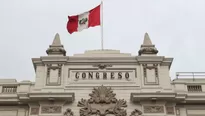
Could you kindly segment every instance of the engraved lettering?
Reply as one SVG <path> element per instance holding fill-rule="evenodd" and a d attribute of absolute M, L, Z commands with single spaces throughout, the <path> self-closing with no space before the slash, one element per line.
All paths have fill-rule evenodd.
<path fill-rule="evenodd" d="M 75 77 L 77 79 L 79 79 L 79 72 L 76 72 Z"/>
<path fill-rule="evenodd" d="M 129 77 L 129 73 L 127 71 L 125 74 L 125 78 L 128 79 Z"/>
<path fill-rule="evenodd" d="M 88 78 L 91 79 L 93 79 L 93 72 L 89 72 Z"/>
<path fill-rule="evenodd" d="M 105 72 L 103 72 L 103 79 L 107 79 L 107 73 Z"/>
<path fill-rule="evenodd" d="M 119 72 L 118 75 L 118 79 L 122 79 L 122 72 Z"/>
<path fill-rule="evenodd" d="M 96 79 L 99 79 L 99 72 L 97 72 L 96 75 Z"/>
<path fill-rule="evenodd" d="M 112 79 L 116 78 L 114 76 L 114 72 L 111 72 L 111 79 Z"/>
<path fill-rule="evenodd" d="M 83 71 L 79 72 L 80 71 L 76 72 L 75 73 L 74 75 L 76 79 L 80 79 L 78 78 L 85 79 L 95 79 L 93 78 L 97 79 L 101 79 L 105 80 L 110 79 L 121 79 L 119 80 L 124 79 L 122 80 L 127 79 L 132 79 L 130 78 L 132 73 L 131 71 Z"/>
<path fill-rule="evenodd" d="M 86 72 L 82 73 L 82 78 L 85 79 L 86 77 L 86 73 L 84 73 Z"/>

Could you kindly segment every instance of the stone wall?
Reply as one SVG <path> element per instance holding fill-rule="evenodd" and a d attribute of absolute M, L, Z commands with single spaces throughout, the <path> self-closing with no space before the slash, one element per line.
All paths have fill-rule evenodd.
<path fill-rule="evenodd" d="M 0 116 L 28 116 L 28 106 L 0 106 Z"/>

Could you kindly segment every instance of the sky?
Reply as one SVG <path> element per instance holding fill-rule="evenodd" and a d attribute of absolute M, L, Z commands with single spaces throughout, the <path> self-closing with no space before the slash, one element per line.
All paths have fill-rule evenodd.
<path fill-rule="evenodd" d="M 103 24 L 104 46 L 105 49 L 114 49 L 119 50 L 123 53 L 130 53 L 133 55 L 138 55 L 138 51 L 143 41 L 144 33 L 148 33 L 153 43 L 159 51 L 158 55 L 160 56 L 173 57 L 174 59 L 170 71 L 170 75 L 172 79 L 176 78 L 175 75 L 176 72 L 205 72 L 205 43 L 205 0 L 104 0 L 103 5 Z M 0 60 L 0 79 L 6 79 L 28 80 L 35 81 L 35 73 L 31 59 L 32 58 L 37 58 L 41 56 L 46 56 L 46 50 L 52 42 L 56 33 L 60 34 L 61 41 L 65 48 L 68 56 L 78 53 L 82 53 L 86 50 L 101 49 L 101 30 L 100 26 L 87 29 L 77 33 L 69 34 L 66 29 L 66 25 L 68 20 L 68 15 L 76 15 L 87 11 L 100 4 L 101 0 L 1 0 L 0 3 Z"/>

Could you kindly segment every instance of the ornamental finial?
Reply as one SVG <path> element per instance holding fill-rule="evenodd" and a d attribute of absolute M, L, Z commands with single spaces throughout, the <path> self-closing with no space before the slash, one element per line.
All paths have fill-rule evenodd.
<path fill-rule="evenodd" d="M 139 56 L 144 55 L 155 55 L 159 52 L 158 51 L 155 46 L 156 45 L 153 45 L 149 36 L 148 33 L 145 33 L 144 38 L 143 45 L 142 43 L 141 47 L 139 51 L 138 50 Z"/>
<path fill-rule="evenodd" d="M 50 45 L 48 49 L 46 51 L 47 54 L 50 55 L 60 55 L 61 57 L 61 55 L 65 56 L 66 54 L 66 52 L 62 44 L 61 43 L 59 34 L 57 33 L 54 38 L 52 45 Z"/>

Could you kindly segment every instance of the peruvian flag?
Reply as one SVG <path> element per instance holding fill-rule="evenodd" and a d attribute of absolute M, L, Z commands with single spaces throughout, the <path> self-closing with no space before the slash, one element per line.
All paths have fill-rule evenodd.
<path fill-rule="evenodd" d="M 85 12 L 81 14 L 73 16 L 68 16 L 68 20 L 69 18 L 67 25 L 67 29 L 70 34 L 72 34 L 74 32 L 78 32 L 84 30 L 82 29 L 87 29 L 87 28 L 96 26 L 100 25 L 100 9 L 101 11 L 100 6 L 102 5 L 98 5 L 98 6 L 94 8 L 87 12 Z"/>

